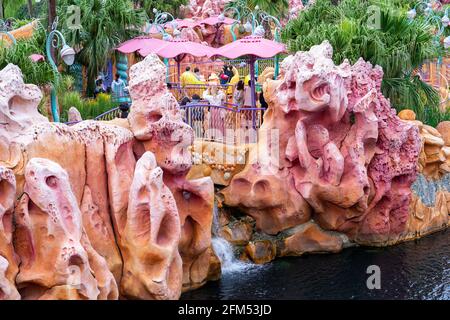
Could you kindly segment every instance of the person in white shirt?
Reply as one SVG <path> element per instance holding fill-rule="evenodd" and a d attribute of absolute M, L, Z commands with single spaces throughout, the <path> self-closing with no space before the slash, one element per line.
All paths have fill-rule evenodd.
<path fill-rule="evenodd" d="M 213 74 L 209 79 L 210 81 L 210 85 L 207 90 L 204 91 L 203 95 L 203 99 L 207 101 L 211 107 L 209 113 L 205 115 L 205 122 L 209 122 L 207 135 L 210 138 L 219 140 L 223 139 L 224 135 L 226 112 L 227 112 L 225 108 L 216 108 L 219 107 L 224 107 L 226 96 L 224 92 L 218 88 L 218 77 Z"/>

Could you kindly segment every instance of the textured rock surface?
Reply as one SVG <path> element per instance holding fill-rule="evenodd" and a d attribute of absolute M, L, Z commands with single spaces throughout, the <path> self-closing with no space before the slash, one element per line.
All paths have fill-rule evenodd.
<path fill-rule="evenodd" d="M 176 201 L 180 218 L 182 232 L 180 244 L 180 253 L 183 260 L 183 289 L 186 290 L 200 286 L 207 280 L 211 253 L 211 229 L 213 212 L 214 190 L 212 181 L 209 177 L 193 180 L 187 180 L 186 177 L 192 165 L 192 157 L 188 149 L 193 143 L 193 129 L 183 122 L 179 107 L 175 99 L 169 92 L 165 83 L 165 66 L 156 55 L 149 55 L 143 61 L 131 67 L 129 89 L 133 102 L 129 119 L 130 125 L 135 137 L 143 147 L 141 151 L 150 151 L 155 154 L 157 163 L 164 171 L 164 181 L 171 190 Z"/>
<path fill-rule="evenodd" d="M 273 234 L 309 220 L 311 216 L 323 229 L 343 232 L 356 242 L 373 243 L 382 243 L 396 237 L 405 230 L 408 218 L 411 195 L 410 186 L 416 177 L 416 166 L 420 148 L 420 139 L 416 126 L 401 121 L 380 92 L 382 70 L 360 59 L 353 67 L 346 61 L 337 67 L 331 59 L 333 48 L 326 42 L 321 45 L 312 47 L 309 52 L 300 52 L 286 58 L 282 65 L 282 76 L 280 80 L 266 82 L 264 94 L 270 106 L 266 113 L 258 146 L 259 158 L 255 151 L 250 156 L 250 162 L 245 169 L 234 177 L 230 185 L 224 192 L 226 205 L 238 206 L 256 219 L 258 228 L 267 233 Z M 278 151 L 272 147 L 278 140 L 272 138 L 274 129 L 279 137 Z M 289 203 L 297 205 L 293 210 Z"/>
<path fill-rule="evenodd" d="M 0 72 L 0 107 L 2 118 L 0 125 L 0 227 L 0 299 L 17 299 L 21 293 L 23 299 L 117 299 L 119 294 L 125 298 L 152 299 L 175 299 L 180 296 L 184 278 L 186 290 L 191 287 L 191 280 L 197 287 L 210 278 L 217 278 L 217 259 L 211 249 L 211 231 L 213 200 L 213 185 L 210 178 L 188 181 L 185 177 L 191 166 L 191 156 L 187 149 L 193 141 L 192 129 L 183 123 L 175 100 L 166 89 L 164 66 L 157 57 L 152 56 L 136 67 L 129 87 L 138 112 L 123 121 L 106 122 L 84 121 L 70 127 L 63 124 L 50 123 L 36 111 L 42 96 L 38 88 L 24 84 L 19 68 L 11 65 Z M 184 237 L 192 247 L 186 248 L 180 244 L 182 225 Z M 183 247 L 186 266 L 184 275 L 180 252 Z M 184 197 L 187 191 L 192 194 L 191 200 Z M 147 235 L 148 242 L 140 241 Z M 173 195 L 167 184 L 174 188 Z"/>
<path fill-rule="evenodd" d="M 252 261 L 257 264 L 264 264 L 269 262 L 275 259 L 276 255 L 276 247 L 274 243 L 268 240 L 256 240 L 258 241 L 253 241 L 248 244 L 245 248 L 244 254 Z"/>
<path fill-rule="evenodd" d="M 91 247 L 84 233 L 81 217 L 76 198 L 71 189 L 67 173 L 57 164 L 49 160 L 40 158 L 32 158 L 26 166 L 24 193 L 19 201 L 15 214 L 16 229 L 14 240 L 14 248 L 20 259 L 20 269 L 15 282 L 21 293 L 22 299 L 89 299 L 114 298 L 118 297 L 117 285 L 104 260 Z M 96 263 L 90 263 L 94 258 Z"/>
<path fill-rule="evenodd" d="M 12 171 L 0 166 L 0 300 L 11 300 L 20 299 L 19 293 L 17 291 L 15 285 L 15 278 L 18 272 L 18 262 L 15 256 L 12 240 L 13 234 L 13 213 L 16 190 L 16 183 L 14 175 Z"/>
<path fill-rule="evenodd" d="M 336 233 L 328 232 L 322 229 L 316 224 L 312 222 L 308 222 L 290 231 L 291 235 L 284 239 L 280 247 L 278 254 L 280 256 L 299 256 L 306 253 L 323 253 L 330 252 L 335 253 L 340 251 L 343 249 L 344 243 L 343 238 Z"/>
<path fill-rule="evenodd" d="M 83 120 L 81 115 L 77 108 L 73 107 L 70 107 L 68 113 L 68 122 L 78 122 Z"/>
<path fill-rule="evenodd" d="M 163 170 L 157 166 L 154 155 L 147 151 L 137 162 L 133 181 L 130 188 L 129 201 L 124 230 L 121 236 L 120 246 L 124 261 L 123 278 L 121 284 L 121 293 L 129 298 L 158 299 L 178 299 L 181 293 L 182 279 L 182 263 L 178 248 L 181 233 L 179 216 L 175 200 L 171 192 L 163 182 Z"/>

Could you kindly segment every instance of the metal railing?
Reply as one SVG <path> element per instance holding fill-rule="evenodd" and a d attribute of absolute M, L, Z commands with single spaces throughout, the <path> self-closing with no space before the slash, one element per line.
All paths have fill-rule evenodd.
<path fill-rule="evenodd" d="M 235 105 L 227 103 L 220 106 L 214 106 L 210 105 L 206 102 L 201 102 L 194 104 L 190 104 L 180 107 L 183 113 L 184 121 L 193 128 L 195 134 L 195 138 L 205 140 L 237 145 L 238 144 L 252 143 L 256 142 L 257 136 L 257 132 L 261 125 L 263 116 L 265 109 L 261 108 L 240 108 Z"/>

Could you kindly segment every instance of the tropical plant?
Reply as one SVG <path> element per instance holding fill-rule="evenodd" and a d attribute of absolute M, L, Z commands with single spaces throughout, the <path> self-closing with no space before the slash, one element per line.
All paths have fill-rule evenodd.
<path fill-rule="evenodd" d="M 25 83 L 30 83 L 42 86 L 49 85 L 55 83 L 55 75 L 50 65 L 46 62 L 41 62 L 35 63 L 30 59 L 30 55 L 37 54 L 46 55 L 43 51 L 45 47 L 44 45 L 45 33 L 42 29 L 38 29 L 35 33 L 32 38 L 25 40 L 18 40 L 15 45 L 7 47 L 2 47 L 0 44 L 0 70 L 10 63 L 14 64 L 20 67 L 24 76 Z"/>
<path fill-rule="evenodd" d="M 146 12 L 150 18 L 154 18 L 153 8 L 159 11 L 171 13 L 174 17 L 178 17 L 179 15 L 181 5 L 186 5 L 188 2 L 188 0 L 173 0 L 169 1 L 151 0 L 133 0 L 134 4 L 139 8 L 143 8 Z"/>
<path fill-rule="evenodd" d="M 433 35 L 433 26 L 424 19 L 417 19 L 410 21 L 406 16 L 406 11 L 409 7 L 404 0 L 395 0 L 395 8 L 386 1 L 378 0 L 342 0 L 337 5 L 333 5 L 331 0 L 317 0 L 315 4 L 307 10 L 300 12 L 298 18 L 289 22 L 284 31 L 282 37 L 291 51 L 306 51 L 312 46 L 327 40 L 332 44 L 334 52 L 333 59 L 336 64 L 341 64 L 345 58 L 354 63 L 361 57 L 370 62 L 381 66 L 384 71 L 384 77 L 382 85 L 383 94 L 390 99 L 393 106 L 399 110 L 406 108 L 414 109 L 419 119 L 427 119 L 426 113 L 432 113 L 439 109 L 439 95 L 431 86 L 421 80 L 415 72 L 426 60 L 438 57 L 443 52 Z M 375 4 L 380 8 L 379 25 L 375 27 L 368 22 L 373 12 L 369 7 Z"/>
<path fill-rule="evenodd" d="M 80 113 L 83 120 L 93 119 L 103 113 L 117 107 L 117 103 L 113 102 L 110 95 L 104 94 L 99 94 L 96 99 L 85 99 L 81 97 L 80 93 L 74 91 L 70 92 L 66 92 L 59 97 L 59 101 L 61 109 L 61 122 L 68 122 L 68 112 L 71 107 L 75 107 Z"/>
<path fill-rule="evenodd" d="M 227 6 L 235 7 L 242 12 L 243 9 L 246 8 L 253 10 L 258 6 L 260 10 L 265 12 L 270 15 L 276 16 L 280 19 L 286 17 L 287 17 L 289 8 L 289 0 L 235 0 L 230 2 L 229 2 Z"/>
<path fill-rule="evenodd" d="M 140 33 L 140 28 L 146 23 L 146 16 L 144 11 L 140 9 L 135 10 L 130 0 L 111 0 L 107 1 L 99 0 L 62 0 L 58 6 L 59 16 L 61 18 L 60 25 L 68 43 L 77 50 L 77 61 L 86 67 L 88 81 L 87 94 L 92 96 L 95 85 L 95 80 L 100 71 L 104 69 L 112 55 L 116 47 L 122 42 L 134 37 Z M 81 28 L 69 28 L 67 22 L 70 17 L 67 13 L 70 5 L 77 5 L 81 10 Z"/>

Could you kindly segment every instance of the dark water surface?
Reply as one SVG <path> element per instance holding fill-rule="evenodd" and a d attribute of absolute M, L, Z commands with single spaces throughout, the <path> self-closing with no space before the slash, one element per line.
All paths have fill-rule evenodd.
<path fill-rule="evenodd" d="M 181 299 L 440 299 L 450 300 L 450 229 L 426 237 L 421 239 L 385 248 L 364 248 L 360 247 L 348 248 L 337 254 L 311 255 L 300 257 L 279 259 L 262 267 L 252 267 L 246 270 L 225 274 L 220 281 L 212 282 L 201 288 L 183 295 Z M 381 290 L 368 290 L 366 283 L 367 279 L 370 275 L 365 272 L 369 265 L 378 265 L 381 270 Z"/>

